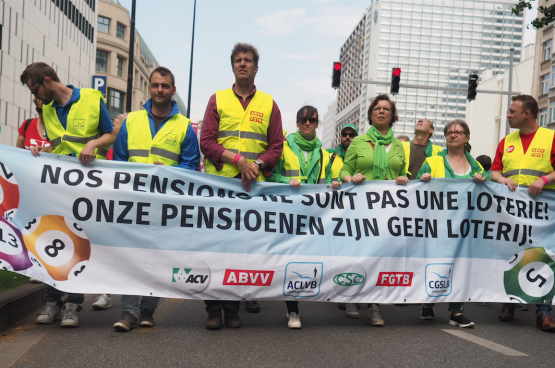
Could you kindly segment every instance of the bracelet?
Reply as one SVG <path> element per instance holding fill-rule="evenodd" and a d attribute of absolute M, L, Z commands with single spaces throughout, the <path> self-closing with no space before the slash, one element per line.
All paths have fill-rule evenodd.
<path fill-rule="evenodd" d="M 540 177 L 540 180 L 541 178 L 544 182 L 546 186 L 547 185 L 549 184 L 549 180 L 544 176 Z"/>
<path fill-rule="evenodd" d="M 238 161 L 244 156 L 239 155 L 241 154 L 236 154 L 236 155 L 233 160 L 233 164 L 236 165 L 237 165 Z"/>

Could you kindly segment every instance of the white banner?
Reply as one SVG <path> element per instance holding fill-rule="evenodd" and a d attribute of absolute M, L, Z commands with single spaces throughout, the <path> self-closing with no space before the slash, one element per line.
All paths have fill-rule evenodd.
<path fill-rule="evenodd" d="M 326 185 L 302 185 L 299 191 L 283 184 L 255 183 L 247 194 L 238 180 L 169 167 L 98 160 L 87 166 L 79 164 L 76 158 L 46 154 L 35 159 L 28 151 L 0 145 L 0 211 L 4 218 L 0 221 L 0 267 L 37 278 L 62 290 L 70 292 L 149 295 L 173 298 L 279 300 L 311 300 L 315 301 L 408 303 L 462 301 L 553 303 L 555 259 L 554 215 L 555 194 L 548 192 L 533 198 L 523 187 L 514 192 L 496 183 L 475 184 L 470 180 L 432 179 L 430 183 L 410 182 L 405 186 L 398 186 L 392 181 L 368 182 L 358 186 L 345 184 L 336 192 Z"/>

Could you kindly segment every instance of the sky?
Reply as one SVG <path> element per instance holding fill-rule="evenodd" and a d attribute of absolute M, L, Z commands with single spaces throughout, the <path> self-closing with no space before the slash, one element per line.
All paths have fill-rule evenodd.
<path fill-rule="evenodd" d="M 196 10 L 191 109 L 191 121 L 202 120 L 210 96 L 218 90 L 230 88 L 234 81 L 231 65 L 230 54 L 236 42 L 252 43 L 260 53 L 259 68 L 255 81 L 257 89 L 272 95 L 281 111 L 284 129 L 290 132 L 296 131 L 295 120 L 297 111 L 304 105 L 314 105 L 322 119 L 336 92 L 331 87 L 332 62 L 339 61 L 339 50 L 360 20 L 365 10 L 370 4 L 370 0 L 308 0 L 304 1 L 268 0 L 239 1 L 235 0 L 198 0 Z M 161 65 L 169 68 L 176 77 L 177 91 L 187 105 L 191 46 L 193 0 L 137 0 L 136 11 L 136 27 Z M 527 30 L 523 44 L 534 43 L 535 31 Z M 131 0 L 120 0 L 121 4 L 131 11 Z"/>

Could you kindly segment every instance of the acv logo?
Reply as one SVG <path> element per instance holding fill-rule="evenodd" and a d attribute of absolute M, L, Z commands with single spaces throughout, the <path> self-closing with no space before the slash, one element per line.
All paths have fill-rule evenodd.
<path fill-rule="evenodd" d="M 187 294 L 194 294 L 200 292 L 206 288 L 210 281 L 210 270 L 206 263 L 202 260 L 196 257 L 188 256 L 183 261 L 177 260 L 175 261 L 183 266 L 172 268 L 172 272 L 171 285 L 176 289 Z"/>
<path fill-rule="evenodd" d="M 446 296 L 451 294 L 452 290 L 452 280 L 454 265 L 453 263 L 437 263 L 435 264 L 428 264 L 426 267 L 426 273 L 425 271 L 426 278 L 425 282 L 426 286 L 426 291 L 429 296 L 433 297 Z"/>
<path fill-rule="evenodd" d="M 343 273 L 336 275 L 333 279 L 334 283 L 341 286 L 355 286 L 364 283 L 365 279 L 366 278 L 362 275 L 357 273 Z"/>
<path fill-rule="evenodd" d="M 174 268 L 173 271 L 172 282 L 189 283 L 199 283 L 204 284 L 208 278 L 208 275 L 199 275 L 191 274 L 192 268 Z"/>
<path fill-rule="evenodd" d="M 285 296 L 302 297 L 312 297 L 317 296 L 320 292 L 320 286 L 322 278 L 323 268 L 323 263 L 319 262 L 291 262 L 286 267 L 285 273 L 284 288 L 283 292 Z"/>

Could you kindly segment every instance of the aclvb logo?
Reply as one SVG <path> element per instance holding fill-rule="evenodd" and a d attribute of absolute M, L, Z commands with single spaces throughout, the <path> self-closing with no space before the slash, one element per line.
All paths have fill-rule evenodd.
<path fill-rule="evenodd" d="M 322 279 L 323 267 L 323 263 L 319 262 L 291 262 L 286 266 L 283 293 L 286 296 L 301 297 L 312 297 L 317 296 L 320 292 L 320 287 Z"/>

